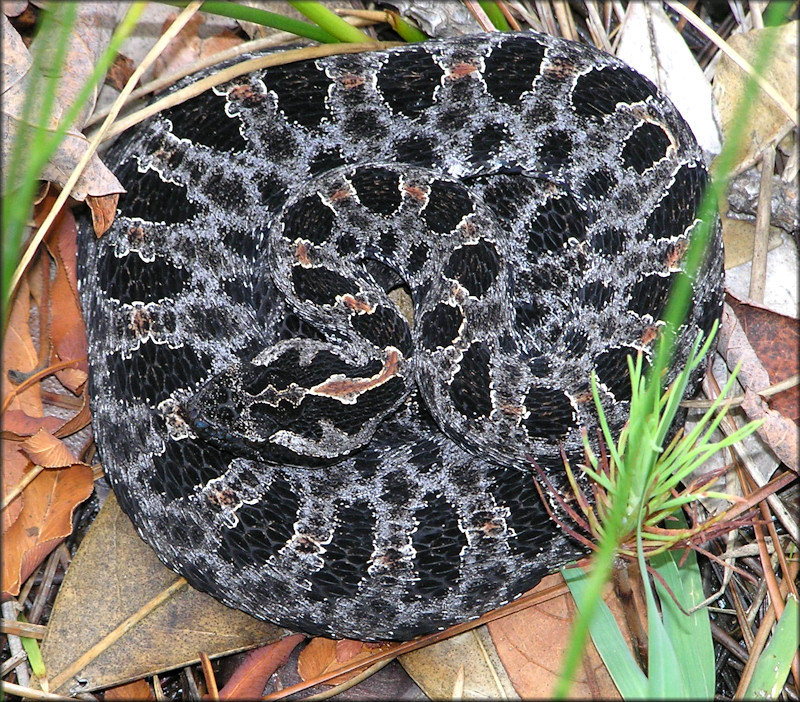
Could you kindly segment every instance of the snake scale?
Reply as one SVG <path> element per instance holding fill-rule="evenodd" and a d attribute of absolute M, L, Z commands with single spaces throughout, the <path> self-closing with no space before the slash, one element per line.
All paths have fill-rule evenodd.
<path fill-rule="evenodd" d="M 121 137 L 106 158 L 126 189 L 111 231 L 98 240 L 85 225 L 80 232 L 79 279 L 89 338 L 93 427 L 103 466 L 123 509 L 164 563 L 222 602 L 278 624 L 316 634 L 364 639 L 405 639 L 472 618 L 511 600 L 582 551 L 549 517 L 535 486 L 534 459 L 558 489 L 566 487 L 560 446 L 576 467 L 583 460 L 581 427 L 593 436 L 597 425 L 588 385 L 594 368 L 612 431 L 625 423 L 630 391 L 625 358 L 641 350 L 650 357 L 671 283 L 680 272 L 706 178 L 701 152 L 685 122 L 653 84 L 623 63 L 591 47 L 533 33 L 494 33 L 292 63 L 254 71 L 161 113 Z M 706 333 L 720 314 L 722 293 L 721 241 L 717 230 L 694 286 L 689 317 L 678 331 L 677 364 L 682 363 L 699 329 Z M 404 289 L 412 308 L 403 312 L 391 290 Z"/>

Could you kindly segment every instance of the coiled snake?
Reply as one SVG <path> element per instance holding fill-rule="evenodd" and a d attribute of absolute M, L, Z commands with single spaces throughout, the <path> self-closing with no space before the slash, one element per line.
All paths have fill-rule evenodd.
<path fill-rule="evenodd" d="M 581 426 L 593 433 L 597 423 L 587 383 L 595 368 L 611 427 L 622 427 L 630 395 L 626 356 L 651 351 L 672 280 L 679 272 L 706 178 L 700 151 L 683 119 L 649 81 L 617 60 L 592 48 L 538 34 L 495 33 L 276 66 L 252 73 L 160 114 L 121 138 L 107 158 L 126 188 L 113 229 L 99 240 L 84 226 L 80 237 L 79 278 L 89 337 L 92 407 L 96 444 L 120 504 L 161 559 L 196 587 L 256 616 L 308 632 L 365 639 L 403 639 L 468 619 L 509 601 L 582 551 L 549 518 L 536 490 L 530 457 L 563 488 L 562 446 L 576 467 L 582 460 Z M 690 315 L 678 335 L 678 364 L 697 335 L 719 317 L 722 291 L 721 245 L 718 233 L 694 286 Z M 402 287 L 411 301 L 410 321 L 388 293 Z"/>

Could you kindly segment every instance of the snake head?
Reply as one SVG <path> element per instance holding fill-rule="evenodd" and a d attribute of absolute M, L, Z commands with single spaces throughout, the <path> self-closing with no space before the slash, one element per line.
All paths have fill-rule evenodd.
<path fill-rule="evenodd" d="M 252 361 L 236 363 L 213 376 L 182 404 L 182 414 L 195 435 L 230 453 L 273 463 L 308 466 L 334 463 L 367 443 L 381 421 L 408 396 L 407 367 L 401 352 L 391 346 L 381 357 L 362 359 L 350 357 L 342 346 L 305 339 L 294 339 L 270 347 Z"/>

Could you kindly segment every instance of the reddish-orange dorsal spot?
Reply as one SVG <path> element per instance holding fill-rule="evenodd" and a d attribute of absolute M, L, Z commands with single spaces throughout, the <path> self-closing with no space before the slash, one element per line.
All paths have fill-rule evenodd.
<path fill-rule="evenodd" d="M 373 313 L 375 308 L 371 306 L 366 302 L 358 299 L 349 293 L 341 296 L 341 300 L 346 307 L 357 312 L 369 314 Z"/>
<path fill-rule="evenodd" d="M 353 89 L 359 87 L 365 83 L 365 79 L 364 76 L 352 74 L 345 74 L 340 78 L 339 82 L 344 88 L 348 90 Z"/>
<path fill-rule="evenodd" d="M 228 91 L 227 97 L 230 100 L 246 101 L 251 100 L 263 100 L 264 96 L 263 93 L 257 91 L 250 85 L 238 85 Z"/>
<path fill-rule="evenodd" d="M 352 193 L 349 188 L 341 188 L 331 194 L 330 198 L 329 198 L 331 202 L 336 202 L 344 200 L 350 197 Z"/>
<path fill-rule="evenodd" d="M 677 241 L 669 247 L 666 261 L 668 270 L 675 270 L 679 269 L 679 265 L 682 261 L 688 249 L 689 244 L 688 240 L 683 239 Z"/>
<path fill-rule="evenodd" d="M 651 344 L 658 336 L 659 331 L 657 325 L 649 325 L 644 329 L 640 338 L 640 342 L 642 346 L 647 346 Z"/>
<path fill-rule="evenodd" d="M 391 378 L 398 374 L 400 366 L 400 352 L 393 347 L 389 347 L 386 360 L 380 372 L 369 378 L 350 378 L 337 374 L 308 390 L 310 395 L 330 397 L 346 404 L 354 404 L 360 395 L 381 385 Z"/>
<path fill-rule="evenodd" d="M 472 74 L 479 70 L 477 65 L 474 64 L 461 62 L 462 63 L 457 63 L 451 66 L 447 74 L 447 79 L 457 80 L 463 78 Z"/>
<path fill-rule="evenodd" d="M 149 313 L 143 309 L 136 309 L 131 316 L 129 327 L 136 337 L 144 337 L 149 333 L 152 321 Z"/>
<path fill-rule="evenodd" d="M 404 186 L 404 192 L 408 195 L 415 200 L 420 201 L 424 201 L 427 196 L 426 192 L 418 186 Z"/>
<path fill-rule="evenodd" d="M 308 247 L 306 243 L 302 242 L 298 242 L 296 249 L 295 254 L 296 259 L 300 262 L 303 267 L 309 267 L 312 265 L 310 260 L 308 256 Z"/>

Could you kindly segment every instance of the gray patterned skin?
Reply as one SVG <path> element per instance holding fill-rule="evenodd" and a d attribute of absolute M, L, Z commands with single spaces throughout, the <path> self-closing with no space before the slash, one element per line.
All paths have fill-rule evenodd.
<path fill-rule="evenodd" d="M 531 456 L 559 487 L 565 484 L 559 444 L 576 464 L 581 460 L 581 426 L 593 435 L 596 425 L 588 390 L 589 373 L 596 368 L 611 426 L 619 431 L 628 407 L 627 354 L 651 351 L 671 281 L 679 269 L 706 177 L 698 145 L 671 103 L 635 71 L 592 48 L 536 34 L 496 33 L 293 64 L 253 73 L 159 115 L 123 137 L 107 158 L 126 188 L 114 227 L 98 241 L 84 225 L 80 237 L 80 285 L 89 336 L 93 425 L 103 465 L 124 510 L 161 559 L 196 587 L 256 616 L 309 633 L 365 639 L 405 639 L 469 619 L 509 601 L 582 551 L 550 519 L 535 490 Z M 708 331 L 721 312 L 721 244 L 718 232 L 696 283 L 689 318 L 679 332 L 678 363 L 699 330 Z M 386 294 L 403 284 L 414 303 L 411 325 Z"/>

